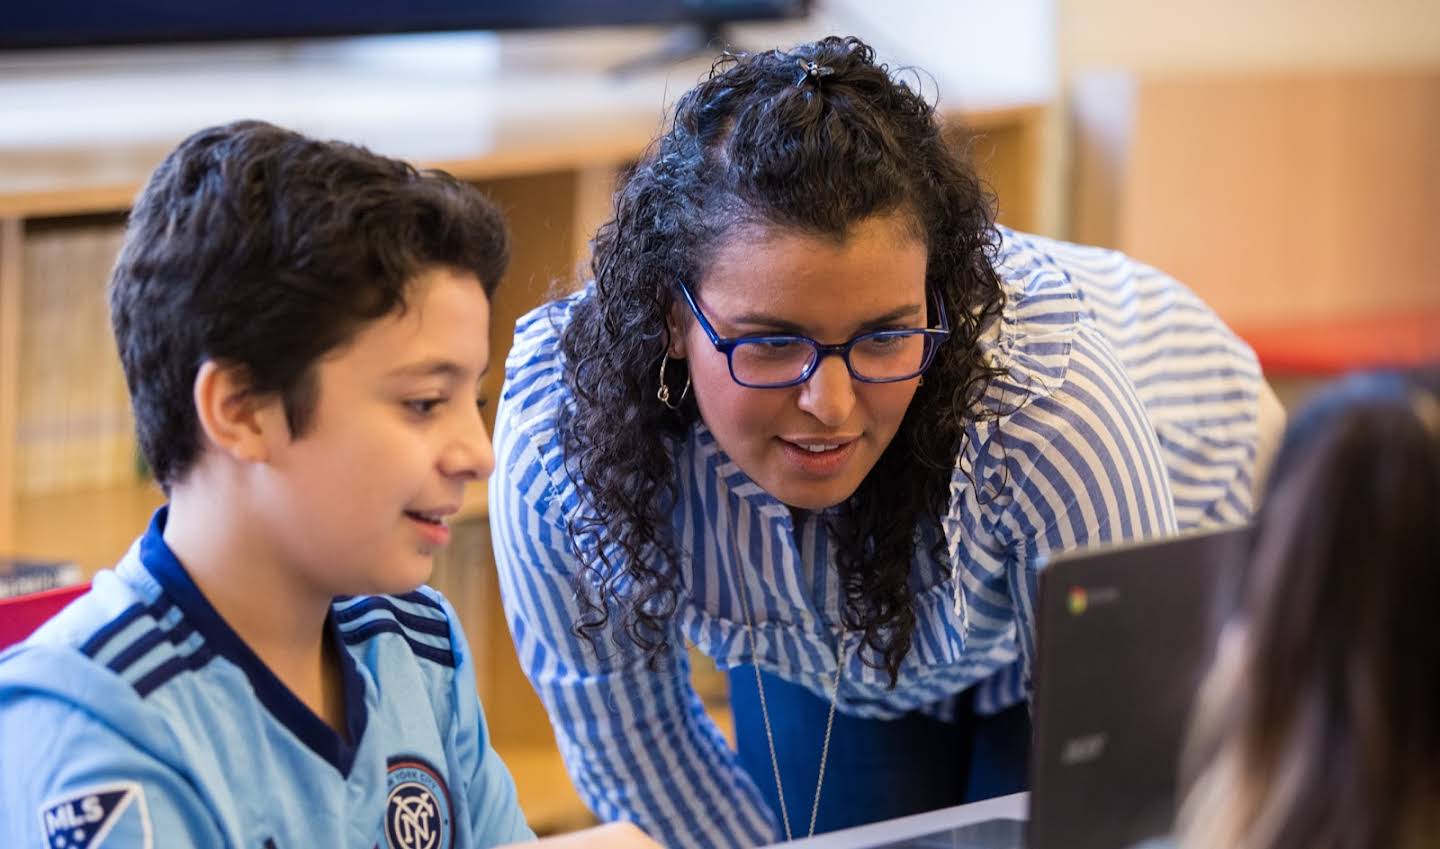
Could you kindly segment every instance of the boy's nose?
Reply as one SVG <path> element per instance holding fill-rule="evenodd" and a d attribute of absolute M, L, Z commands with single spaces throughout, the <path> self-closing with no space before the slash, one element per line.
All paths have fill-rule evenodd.
<path fill-rule="evenodd" d="M 464 429 L 450 445 L 442 457 L 442 471 L 449 476 L 459 476 L 474 480 L 482 480 L 488 477 L 493 470 L 495 461 L 492 442 L 483 421 L 478 414 L 465 424 Z"/>
<path fill-rule="evenodd" d="M 800 386 L 799 406 L 827 427 L 840 427 L 849 419 L 856 402 L 853 381 L 843 359 L 837 356 L 823 358 L 807 382 Z"/>

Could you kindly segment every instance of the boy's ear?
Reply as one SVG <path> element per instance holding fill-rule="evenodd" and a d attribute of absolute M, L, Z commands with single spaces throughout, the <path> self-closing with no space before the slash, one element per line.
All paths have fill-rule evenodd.
<path fill-rule="evenodd" d="M 269 443 L 278 435 L 272 431 L 283 428 L 288 438 L 288 424 L 284 418 L 283 404 L 278 397 L 257 394 L 252 391 L 248 374 L 243 367 L 207 360 L 199 367 L 193 388 L 193 399 L 200 425 L 208 442 L 219 450 L 242 462 L 266 462 L 270 457 Z"/>

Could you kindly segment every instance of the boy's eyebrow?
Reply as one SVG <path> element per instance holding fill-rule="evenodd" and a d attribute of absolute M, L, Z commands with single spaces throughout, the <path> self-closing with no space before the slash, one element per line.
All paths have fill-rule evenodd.
<path fill-rule="evenodd" d="M 386 378 L 421 378 L 435 376 L 439 376 L 449 380 L 457 380 L 463 377 L 466 369 L 456 362 L 439 359 L 430 359 L 407 365 L 398 367 L 387 373 Z M 477 380 L 482 379 L 487 376 L 490 371 L 490 364 L 488 361 L 477 375 Z"/>
<path fill-rule="evenodd" d="M 456 362 L 439 359 L 429 359 L 392 369 L 386 376 L 393 377 L 422 377 L 439 376 L 451 379 L 457 379 L 463 376 L 466 370 Z"/>
<path fill-rule="evenodd" d="M 728 320 L 732 324 L 747 324 L 776 329 L 782 332 L 797 335 L 804 335 L 806 330 L 799 324 L 762 313 L 746 313 Z M 861 323 L 861 328 L 866 329 L 892 323 L 899 320 L 913 317 L 922 310 L 919 304 L 908 304 L 869 319 Z"/>

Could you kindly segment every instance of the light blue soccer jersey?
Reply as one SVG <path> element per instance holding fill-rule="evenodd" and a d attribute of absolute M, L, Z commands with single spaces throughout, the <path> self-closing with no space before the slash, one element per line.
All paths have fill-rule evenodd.
<path fill-rule="evenodd" d="M 97 574 L 93 588 L 22 644 L 0 654 L 0 845 L 9 849 L 122 849 L 158 847 L 456 849 L 490 846 L 532 838 L 516 800 L 512 778 L 489 742 L 475 688 L 474 667 L 454 611 L 441 595 L 427 588 L 402 596 L 337 598 L 329 618 L 330 637 L 341 647 L 346 734 L 338 734 L 281 684 L 207 602 L 162 538 L 164 509 L 115 569 Z"/>

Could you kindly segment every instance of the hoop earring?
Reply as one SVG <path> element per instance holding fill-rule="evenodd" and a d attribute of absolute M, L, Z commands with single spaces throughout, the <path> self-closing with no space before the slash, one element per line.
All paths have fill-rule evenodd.
<path fill-rule="evenodd" d="M 659 370 L 659 382 L 656 396 L 659 401 L 671 410 L 678 410 L 686 396 L 690 387 L 690 376 L 687 368 L 685 384 L 676 402 L 672 404 L 670 398 L 670 389 L 665 378 L 666 367 L 669 359 L 668 354 L 663 354 Z"/>

